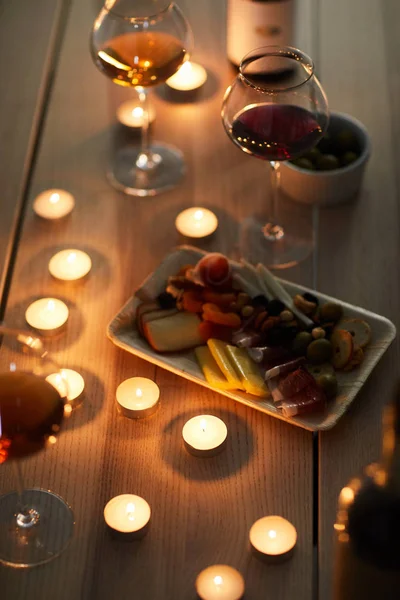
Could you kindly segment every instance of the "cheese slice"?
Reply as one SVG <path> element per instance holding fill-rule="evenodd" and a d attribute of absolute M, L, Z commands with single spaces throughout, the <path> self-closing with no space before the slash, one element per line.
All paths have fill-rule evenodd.
<path fill-rule="evenodd" d="M 269 396 L 269 391 L 260 373 L 257 365 L 253 361 L 245 349 L 239 348 L 235 346 L 227 345 L 226 351 L 237 372 L 239 373 L 243 387 L 247 393 L 263 398 Z"/>
<path fill-rule="evenodd" d="M 244 390 L 242 382 L 226 351 L 227 344 L 222 341 L 214 339 L 209 339 L 207 343 L 211 353 L 218 366 L 228 381 L 233 387 L 235 389 Z"/>
<path fill-rule="evenodd" d="M 199 332 L 200 319 L 195 313 L 179 312 L 178 313 L 155 319 L 143 324 L 143 329 L 145 337 L 154 350 L 161 352 L 170 352 L 183 350 L 195 347 L 202 344 L 203 340 Z"/>
<path fill-rule="evenodd" d="M 210 349 L 206 346 L 202 346 L 195 348 L 195 352 L 196 358 L 208 383 L 215 388 L 223 390 L 228 390 L 235 389 L 234 385 L 228 381 L 218 366 L 211 353 Z"/>

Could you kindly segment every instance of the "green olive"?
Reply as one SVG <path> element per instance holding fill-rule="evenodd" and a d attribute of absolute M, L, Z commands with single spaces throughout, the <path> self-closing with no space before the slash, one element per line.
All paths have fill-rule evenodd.
<path fill-rule="evenodd" d="M 357 160 L 358 156 L 358 154 L 352 151 L 346 151 L 340 158 L 340 163 L 342 166 L 346 166 L 351 164 L 352 163 Z"/>
<path fill-rule="evenodd" d="M 321 151 L 316 147 L 315 147 L 310 150 L 306 152 L 306 153 L 302 156 L 312 162 L 314 164 L 316 164 L 317 161 L 321 155 Z"/>
<path fill-rule="evenodd" d="M 336 148 L 341 152 L 351 151 L 355 152 L 359 151 L 359 145 L 357 137 L 352 130 L 348 129 L 343 129 L 337 133 L 334 137 L 334 143 Z"/>
<path fill-rule="evenodd" d="M 315 170 L 315 166 L 311 160 L 305 157 L 294 159 L 293 164 L 303 169 L 311 170 Z"/>
<path fill-rule="evenodd" d="M 337 322 L 342 318 L 343 314 L 343 309 L 341 305 L 333 302 L 328 302 L 320 306 L 320 317 L 321 321 L 332 322 Z"/>
<path fill-rule="evenodd" d="M 317 169 L 320 170 L 331 170 L 338 169 L 340 166 L 338 158 L 335 155 L 331 154 L 322 154 L 320 158 L 318 159 L 317 164 Z"/>
<path fill-rule="evenodd" d="M 330 399 L 336 396 L 338 389 L 338 382 L 336 376 L 333 374 L 321 374 L 316 380 L 317 385 L 321 387 L 325 393 L 328 398 Z"/>
<path fill-rule="evenodd" d="M 313 341 L 309 345 L 307 349 L 307 358 L 311 363 L 316 364 L 321 364 L 325 362 L 330 360 L 333 350 L 331 342 L 325 338 L 321 338 Z"/>
<path fill-rule="evenodd" d="M 313 375 L 313 377 L 317 379 L 319 376 L 324 375 L 333 375 L 334 373 L 334 369 L 332 364 L 328 362 L 326 363 L 319 364 L 317 365 L 307 364 L 306 367 L 309 372 Z"/>
<path fill-rule="evenodd" d="M 294 353 L 299 356 L 305 356 L 307 349 L 308 345 L 312 342 L 313 339 L 311 333 L 304 331 L 298 333 L 293 341 L 292 349 Z"/>

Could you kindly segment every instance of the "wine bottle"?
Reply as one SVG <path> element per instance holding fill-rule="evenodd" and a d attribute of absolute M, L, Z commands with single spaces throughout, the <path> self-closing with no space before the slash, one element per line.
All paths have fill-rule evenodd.
<path fill-rule="evenodd" d="M 227 15 L 227 56 L 234 65 L 239 66 L 242 58 L 252 50 L 259 47 L 272 45 L 281 46 L 293 46 L 293 32 L 294 0 L 228 0 Z"/>
<path fill-rule="evenodd" d="M 383 448 L 380 462 L 366 467 L 362 477 L 353 479 L 340 493 L 337 520 L 334 527 L 336 532 L 336 555 L 334 579 L 334 600 L 397 600 L 400 596 L 400 387 L 395 398 L 385 409 L 383 419 Z"/>

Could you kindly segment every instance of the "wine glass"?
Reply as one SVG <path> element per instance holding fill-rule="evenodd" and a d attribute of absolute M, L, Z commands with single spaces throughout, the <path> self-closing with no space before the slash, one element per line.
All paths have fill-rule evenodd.
<path fill-rule="evenodd" d="M 15 469 L 17 491 L 0 496 L 0 563 L 15 567 L 30 567 L 46 563 L 60 554 L 66 547 L 72 535 L 74 520 L 70 507 L 57 495 L 49 491 L 36 488 L 24 489 L 20 461 L 55 443 L 64 417 L 71 412 L 71 407 L 67 402 L 67 384 L 58 367 L 45 350 L 41 341 L 27 332 L 16 330 L 0 325 L 1 346 L 0 351 L 0 465 L 10 462 Z"/>
<path fill-rule="evenodd" d="M 91 37 L 91 49 L 92 57 L 99 70 L 117 84 L 137 89 L 143 112 L 143 124 L 141 132 L 141 144 L 125 147 L 118 151 L 108 174 L 113 186 L 128 194 L 138 196 L 152 196 L 174 187 L 182 176 L 185 169 L 182 153 L 174 147 L 157 142 L 150 142 L 148 111 L 148 88 L 164 82 L 175 73 L 188 58 L 192 43 L 192 36 L 190 28 L 179 7 L 173 2 L 162 0 L 107 0 L 95 22 Z"/>
<path fill-rule="evenodd" d="M 312 248 L 312 240 L 299 236 L 295 223 L 290 223 L 290 215 L 278 217 L 278 204 L 280 172 L 279 167 L 281 161 L 295 158 L 314 147 L 327 130 L 329 119 L 327 100 L 321 85 L 315 75 L 313 61 L 305 54 L 296 48 L 268 46 L 253 50 L 242 59 L 237 77 L 226 91 L 222 106 L 222 120 L 227 133 L 233 142 L 246 153 L 269 162 L 271 169 L 272 188 L 268 223 L 262 223 L 256 218 L 245 219 L 241 236 L 241 250 L 252 263 L 262 262 L 273 268 L 282 268 L 295 265 L 309 254 Z"/>

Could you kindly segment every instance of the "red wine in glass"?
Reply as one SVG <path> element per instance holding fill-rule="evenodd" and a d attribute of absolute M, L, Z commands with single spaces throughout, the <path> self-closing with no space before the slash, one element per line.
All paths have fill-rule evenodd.
<path fill-rule="evenodd" d="M 317 143 L 321 136 L 321 127 L 310 110 L 294 105 L 278 105 L 270 103 L 265 103 L 247 107 L 234 118 L 231 129 L 231 136 L 234 142 L 249 154 L 268 161 L 279 161 L 295 158 Z"/>

